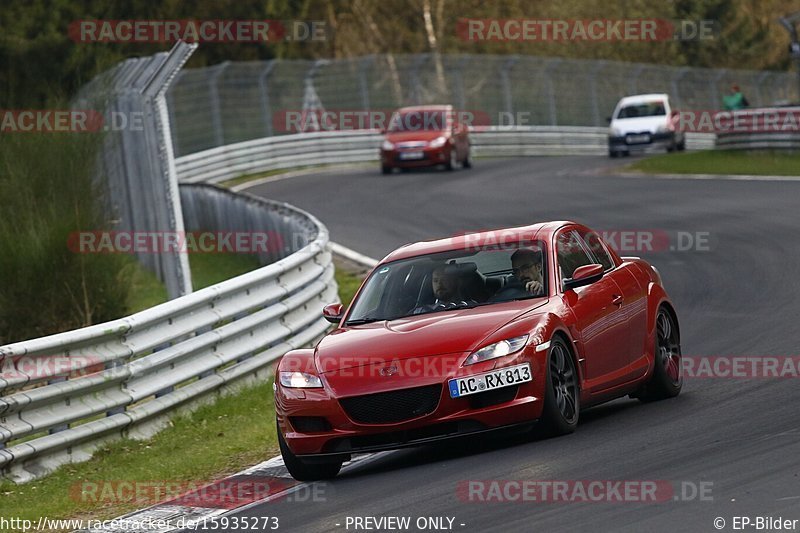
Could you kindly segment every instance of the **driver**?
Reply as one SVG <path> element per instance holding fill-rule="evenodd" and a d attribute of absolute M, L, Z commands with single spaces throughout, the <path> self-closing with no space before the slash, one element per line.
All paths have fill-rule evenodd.
<path fill-rule="evenodd" d="M 517 281 L 523 286 L 526 291 L 532 295 L 537 296 L 544 295 L 544 290 L 542 272 L 541 252 L 533 249 L 520 248 L 511 255 L 512 272 Z"/>
<path fill-rule="evenodd" d="M 419 306 L 412 311 L 412 314 L 416 314 L 453 307 L 470 306 L 476 304 L 477 302 L 465 299 L 461 294 L 459 278 L 457 272 L 457 268 L 453 265 L 442 264 L 436 267 L 432 272 L 431 285 L 432 291 L 435 298 L 434 302 L 430 304 Z"/>

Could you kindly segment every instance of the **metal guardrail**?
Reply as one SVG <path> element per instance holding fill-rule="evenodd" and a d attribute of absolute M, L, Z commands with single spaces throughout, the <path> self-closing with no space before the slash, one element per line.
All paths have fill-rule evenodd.
<path fill-rule="evenodd" d="M 205 182 L 217 183 L 246 175 L 301 166 L 377 161 L 381 139 L 380 131 L 375 130 L 354 130 L 348 131 L 313 132 L 261 138 L 211 149 L 177 158 L 176 163 L 178 178 L 183 183 Z M 500 157 L 556 155 L 601 155 L 607 153 L 607 127 L 535 126 L 501 127 L 493 126 L 471 133 L 471 139 L 475 156 Z M 687 138 L 687 149 L 709 149 L 714 147 L 714 134 L 688 133 Z"/>
<path fill-rule="evenodd" d="M 322 305 L 338 300 L 327 230 L 315 217 L 290 206 L 245 195 L 248 202 L 277 213 L 280 218 L 296 218 L 295 228 L 305 228 L 308 245 L 270 265 L 121 319 L 76 330 L 0 347 L 0 368 L 21 368 L 0 378 L 0 443 L 0 468 L 5 476 L 20 483 L 46 474 L 61 464 L 88 459 L 96 447 L 111 439 L 127 436 L 148 436 L 161 428 L 173 411 L 243 378 L 265 378 L 271 363 L 291 349 L 307 345 L 324 333 L 329 325 L 320 315 Z M 69 376 L 64 376 L 62 361 L 69 360 Z"/>
<path fill-rule="evenodd" d="M 800 107 L 785 107 L 783 108 L 767 108 L 740 110 L 726 115 L 717 132 L 716 148 L 731 150 L 800 150 Z"/>

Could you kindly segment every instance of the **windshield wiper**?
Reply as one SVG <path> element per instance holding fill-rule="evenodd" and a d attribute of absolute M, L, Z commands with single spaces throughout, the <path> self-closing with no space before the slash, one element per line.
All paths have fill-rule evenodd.
<path fill-rule="evenodd" d="M 386 320 L 382 318 L 366 317 L 362 318 L 349 320 L 345 323 L 346 326 L 366 324 Z"/>

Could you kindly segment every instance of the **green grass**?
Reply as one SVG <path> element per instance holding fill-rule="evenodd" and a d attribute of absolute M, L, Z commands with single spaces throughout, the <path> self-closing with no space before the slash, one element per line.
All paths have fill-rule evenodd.
<path fill-rule="evenodd" d="M 626 167 L 626 170 L 638 171 L 648 173 L 698 174 L 766 175 L 792 176 L 800 174 L 800 153 L 769 151 L 756 152 L 709 150 L 707 151 L 674 153 L 655 156 L 640 160 Z"/>
<path fill-rule="evenodd" d="M 252 174 L 247 174 L 221 182 L 220 186 L 230 188 L 245 183 L 272 176 L 309 169 L 314 169 L 322 171 L 328 167 L 337 166 L 333 164 L 325 164 L 321 165 L 309 165 L 280 169 L 274 169 L 269 171 Z M 367 163 L 356 163 L 348 164 L 348 166 L 375 166 L 378 162 L 371 162 Z"/>
<path fill-rule="evenodd" d="M 177 481 L 197 484 L 218 479 L 278 454 L 274 424 L 273 392 L 271 382 L 248 387 L 228 396 L 222 396 L 214 404 L 203 406 L 191 414 L 174 418 L 170 426 L 147 441 L 122 440 L 102 448 L 87 462 L 63 466 L 50 475 L 40 480 L 18 485 L 6 480 L 0 481 L 1 516 L 36 520 L 40 517 L 109 519 L 150 504 L 138 502 L 107 500 L 98 502 L 90 498 L 81 498 L 75 491 L 80 482 L 123 481 Z M 336 275 L 342 302 L 349 303 L 361 280 L 355 275 L 337 268 Z M 224 261 L 215 267 L 215 259 L 199 262 L 210 271 L 207 282 L 216 278 L 211 274 L 234 267 Z M 193 257 L 192 268 L 197 264 Z"/>
<path fill-rule="evenodd" d="M 198 290 L 245 273 L 260 267 L 257 255 L 245 254 L 225 253 L 212 254 L 190 254 L 190 267 L 192 275 L 193 290 Z"/>
<path fill-rule="evenodd" d="M 131 286 L 126 307 L 126 314 L 132 314 L 154 306 L 167 301 L 167 294 L 165 286 L 162 284 L 155 274 L 146 269 L 134 259 L 128 267 L 127 280 L 128 278 Z"/>

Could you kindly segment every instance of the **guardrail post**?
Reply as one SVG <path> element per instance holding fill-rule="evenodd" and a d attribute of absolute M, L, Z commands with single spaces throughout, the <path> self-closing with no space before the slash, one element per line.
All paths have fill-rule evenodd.
<path fill-rule="evenodd" d="M 511 89 L 510 73 L 514 65 L 519 59 L 517 56 L 513 56 L 505 61 L 500 71 L 500 75 L 502 82 L 504 102 L 505 110 L 511 118 L 512 124 L 514 121 L 514 114 L 513 101 Z"/>
<path fill-rule="evenodd" d="M 69 429 L 69 424 L 63 424 L 61 425 L 53 426 L 48 430 L 48 434 L 52 434 L 60 432 Z M 49 385 L 61 382 L 67 381 L 67 378 L 64 376 L 58 376 L 47 381 L 47 385 Z M 68 350 L 64 355 L 68 355 Z"/>
<path fill-rule="evenodd" d="M 275 65 L 275 60 L 271 60 L 266 63 L 265 69 L 258 75 L 258 81 L 261 104 L 263 119 L 264 119 L 265 133 L 266 137 L 271 137 L 273 134 L 272 115 L 270 101 L 268 83 L 268 79 Z"/>
<path fill-rule="evenodd" d="M 547 80 L 548 92 L 548 100 L 550 121 L 550 125 L 557 125 L 557 113 L 556 100 L 555 87 L 552 76 L 552 69 L 562 62 L 561 58 L 557 58 L 549 61 L 543 70 Z"/>
<path fill-rule="evenodd" d="M 224 134 L 220 106 L 220 102 L 218 88 L 218 82 L 219 78 L 224 72 L 230 62 L 226 61 L 221 64 L 213 68 L 213 73 L 209 76 L 208 83 L 209 98 L 211 113 L 211 120 L 214 137 L 215 146 L 224 146 Z"/>

